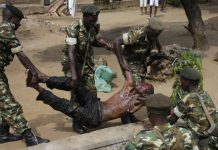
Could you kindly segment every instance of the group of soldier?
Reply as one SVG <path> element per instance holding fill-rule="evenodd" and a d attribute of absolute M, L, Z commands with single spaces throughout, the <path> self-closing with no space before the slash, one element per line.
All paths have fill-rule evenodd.
<path fill-rule="evenodd" d="M 158 37 L 164 29 L 163 24 L 158 18 L 150 18 L 148 25 L 130 31 L 115 39 L 112 44 L 103 38 L 98 36 L 100 29 L 100 25 L 98 21 L 98 16 L 100 12 L 99 8 L 94 5 L 88 5 L 82 8 L 83 17 L 75 21 L 66 28 L 66 45 L 62 52 L 61 61 L 63 67 L 64 77 L 49 77 L 39 71 L 31 62 L 23 52 L 21 44 L 15 35 L 15 31 L 19 28 L 20 22 L 24 17 L 23 13 L 18 9 L 11 5 L 4 5 L 2 16 L 2 22 L 0 25 L 0 42 L 1 46 L 0 53 L 0 128 L 0 143 L 24 139 L 27 146 L 31 146 L 49 142 L 49 140 L 38 137 L 34 134 L 24 117 L 21 105 L 15 99 L 10 91 L 7 78 L 4 72 L 4 68 L 13 60 L 14 55 L 16 55 L 25 68 L 29 70 L 27 81 L 27 85 L 35 89 L 39 92 L 37 99 L 49 105 L 54 109 L 59 111 L 73 118 L 73 129 L 79 133 L 85 133 L 88 127 L 99 126 L 101 122 L 120 117 L 123 123 L 129 123 L 136 122 L 139 120 L 132 114 L 144 105 L 148 108 L 148 116 L 151 123 L 154 126 L 152 130 L 144 130 L 137 134 L 133 140 L 126 145 L 125 149 L 129 150 L 136 149 L 199 149 L 218 149 L 218 131 L 217 127 L 218 121 L 218 113 L 214 104 L 210 97 L 199 85 L 202 76 L 199 72 L 192 68 L 185 68 L 180 74 L 180 89 L 175 103 L 168 97 L 162 94 L 153 94 L 153 86 L 145 82 L 145 76 L 147 72 L 147 66 L 145 62 L 150 53 L 156 46 L 159 54 L 164 53 Z M 125 89 L 110 99 L 110 103 L 102 103 L 98 97 L 94 82 L 94 54 L 93 47 L 104 47 L 106 50 L 113 51 L 117 58 L 126 79 Z M 58 88 L 56 89 L 71 91 L 71 97 L 70 101 L 58 97 L 40 86 L 39 83 L 45 83 L 48 88 Z M 10 134 L 9 129 L 11 126 L 19 135 Z M 108 104 L 115 101 L 120 104 L 117 106 Z M 110 114 L 112 106 L 115 113 L 120 112 L 117 114 Z M 176 122 L 180 117 L 181 123 Z M 140 98 L 144 100 L 142 104 Z"/>

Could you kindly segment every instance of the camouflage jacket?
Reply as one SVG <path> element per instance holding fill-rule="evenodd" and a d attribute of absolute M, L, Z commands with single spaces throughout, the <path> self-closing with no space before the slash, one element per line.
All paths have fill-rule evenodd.
<path fill-rule="evenodd" d="M 192 136 L 190 131 L 184 128 L 171 126 L 170 124 L 164 124 L 166 125 L 159 126 L 155 126 L 153 130 L 148 131 L 144 130 L 139 132 L 134 138 L 131 142 L 127 143 L 125 150 L 192 150 L 195 144 L 192 140 Z"/>
<path fill-rule="evenodd" d="M 128 61 L 145 61 L 150 52 L 153 48 L 153 46 L 152 44 L 148 42 L 147 37 L 146 30 L 146 26 L 144 26 L 134 30 L 130 30 L 129 32 L 123 34 L 122 39 L 123 37 L 124 44 L 124 48 L 123 53 L 126 57 Z"/>
<path fill-rule="evenodd" d="M 89 71 L 93 72 L 94 62 L 94 54 L 92 46 L 95 41 L 100 29 L 100 24 L 98 23 L 88 32 L 87 32 L 83 23 L 82 19 L 79 19 L 74 22 L 69 26 L 66 29 L 66 38 L 65 40 L 67 45 L 75 45 L 76 47 L 76 61 L 78 69 L 81 70 L 84 60 L 86 59 L 85 67 L 84 68 L 85 72 Z M 63 51 L 62 53 L 61 62 L 64 65 L 68 63 L 69 63 L 69 59 L 67 50 L 67 46 Z M 87 51 L 87 55 L 85 59 L 86 50 Z"/>
<path fill-rule="evenodd" d="M 10 64 L 10 63 L 13 59 L 15 54 L 22 51 L 22 47 L 19 41 L 16 36 L 13 27 L 14 29 L 14 25 L 8 22 L 4 21 L 0 24 L 0 70 L 4 70 L 4 67 Z"/>
<path fill-rule="evenodd" d="M 210 125 L 210 124 L 206 117 L 205 113 L 199 100 L 197 96 L 197 94 L 201 96 L 203 100 L 206 107 L 207 107 L 208 111 L 212 117 L 215 123 L 218 124 L 218 112 L 211 98 L 208 94 L 208 93 L 202 90 L 200 90 L 196 93 L 189 93 L 185 95 L 183 95 L 182 99 L 178 101 L 178 103 L 176 107 L 174 107 L 174 114 L 183 119 L 189 128 L 194 132 L 196 136 L 201 137 L 207 137 L 208 135 L 207 130 L 209 129 Z"/>

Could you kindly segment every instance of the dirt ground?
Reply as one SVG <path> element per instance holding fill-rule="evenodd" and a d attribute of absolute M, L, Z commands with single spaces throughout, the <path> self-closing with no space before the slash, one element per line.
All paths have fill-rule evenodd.
<path fill-rule="evenodd" d="M 24 51 L 27 55 L 40 70 L 46 74 L 51 75 L 63 75 L 60 63 L 60 55 L 61 49 L 64 45 L 65 35 L 61 32 L 58 31 L 59 27 L 65 27 L 71 23 L 73 19 L 70 17 L 64 17 L 60 18 L 52 17 L 48 15 L 40 15 L 28 16 L 28 20 L 23 22 L 24 27 L 19 30 L 17 34 L 21 41 L 24 47 Z M 53 141 L 54 140 L 74 135 L 76 135 L 71 128 L 71 120 L 66 116 L 35 100 L 37 92 L 30 88 L 25 87 L 25 70 L 16 57 L 10 66 L 6 68 L 6 73 L 9 79 L 10 87 L 12 92 L 21 105 L 23 106 L 24 114 L 30 125 L 36 134 L 49 139 Z M 202 15 L 206 25 L 206 32 L 210 45 L 210 49 L 204 58 L 203 63 L 204 86 L 218 106 L 218 94 L 217 90 L 218 80 L 218 70 L 216 70 L 218 63 L 214 61 L 213 62 L 214 56 L 218 49 L 218 5 L 202 5 Z M 117 11 L 107 11 L 100 13 L 99 20 L 101 24 L 101 34 L 111 40 L 115 37 L 126 31 L 132 27 L 142 25 L 148 21 L 148 15 L 140 15 L 140 12 L 138 8 L 130 8 Z M 167 45 L 176 43 L 186 47 L 191 47 L 193 43 L 192 39 L 183 26 L 187 24 L 187 20 L 183 8 L 168 8 L 167 13 L 162 13 L 158 12 L 158 17 L 163 20 L 166 26 L 166 30 L 161 34 L 160 39 L 163 45 Z M 117 77 L 113 81 L 113 93 L 97 93 L 102 100 L 105 100 L 121 88 L 124 80 L 117 61 L 115 57 L 112 53 L 100 48 L 95 50 L 95 57 L 105 57 L 110 67 L 117 72 Z M 174 80 L 173 78 L 164 83 L 154 83 L 155 91 L 169 95 L 172 91 L 171 87 Z M 0 147 L 1 150 L 8 150 L 21 149 L 25 148 L 24 142 L 20 141 L 18 142 L 3 144 Z M 119 119 L 103 124 L 101 128 L 112 126 L 120 124 L 120 120 Z M 55 90 L 54 92 L 61 97 L 69 98 L 69 93 Z M 145 115 L 145 108 L 136 113 L 139 118 L 143 119 Z M 78 12 L 77 17 L 82 16 Z"/>

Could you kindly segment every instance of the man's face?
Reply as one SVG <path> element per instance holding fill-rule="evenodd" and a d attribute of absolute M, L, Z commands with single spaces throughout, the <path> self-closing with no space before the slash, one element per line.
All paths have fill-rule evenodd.
<path fill-rule="evenodd" d="M 13 18 L 12 16 L 11 23 L 13 23 L 15 25 L 14 30 L 17 30 L 20 26 L 21 24 L 20 23 L 22 19 L 18 18 L 14 16 Z"/>
<path fill-rule="evenodd" d="M 95 25 L 98 20 L 98 15 L 84 15 L 83 18 L 83 22 L 86 27 L 90 27 Z"/>
<path fill-rule="evenodd" d="M 184 91 L 187 91 L 189 88 L 189 81 L 181 77 L 180 78 L 181 86 Z"/>
<path fill-rule="evenodd" d="M 138 94 L 146 95 L 147 96 L 149 94 L 153 94 L 154 93 L 154 89 L 153 85 L 150 84 L 145 82 L 142 82 L 136 86 L 135 89 Z"/>

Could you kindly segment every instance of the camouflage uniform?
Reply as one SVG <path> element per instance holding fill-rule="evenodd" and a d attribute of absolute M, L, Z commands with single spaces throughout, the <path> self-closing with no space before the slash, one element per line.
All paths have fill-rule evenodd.
<path fill-rule="evenodd" d="M 97 92 L 95 87 L 94 78 L 94 53 L 92 45 L 95 41 L 98 33 L 100 29 L 100 24 L 96 23 L 95 27 L 92 29 L 90 29 L 90 32 L 87 32 L 84 26 L 82 19 L 78 19 L 80 20 L 77 20 L 71 25 L 66 28 L 66 32 L 67 36 L 66 37 L 66 44 L 69 45 L 75 45 L 76 47 L 76 66 L 78 70 L 79 74 L 81 72 L 84 61 L 85 60 L 84 72 L 82 78 L 83 81 L 88 89 L 90 89 L 96 96 Z M 67 46 L 62 52 L 62 55 L 61 62 L 63 66 L 63 70 L 66 76 L 71 77 L 70 62 L 67 50 Z M 85 56 L 87 50 L 87 55 L 85 59 Z"/>
<path fill-rule="evenodd" d="M 127 143 L 125 150 L 192 150 L 194 145 L 195 145 L 193 141 L 192 140 L 192 136 L 190 131 L 184 128 L 171 126 L 170 124 L 164 124 L 166 125 L 159 126 L 155 126 L 153 130 L 148 131 L 144 130 L 145 131 L 140 131 L 134 138 L 131 142 Z"/>
<path fill-rule="evenodd" d="M 150 52 L 153 48 L 152 44 L 148 42 L 147 37 L 146 31 L 146 27 L 144 26 L 145 27 L 141 27 L 138 29 L 129 31 L 129 32 L 123 34 L 122 39 L 123 37 L 124 45 L 123 54 L 126 58 L 133 73 L 134 80 L 137 85 L 139 83 L 146 78 L 145 77 L 147 71 L 147 67 L 145 63 L 146 61 L 147 56 L 151 53 Z"/>
<path fill-rule="evenodd" d="M 13 28 L 14 25 L 8 22 L 3 21 L 0 25 L 0 118 L 1 124 L 6 123 L 6 122 L 18 133 L 22 133 L 26 130 L 30 128 L 27 122 L 23 116 L 23 113 L 21 105 L 16 101 L 11 92 L 9 88 L 8 80 L 4 72 L 4 67 L 10 64 L 10 63 L 13 59 L 15 54 L 22 51 L 22 47 L 19 41 L 16 37 Z"/>
<path fill-rule="evenodd" d="M 217 111 L 213 102 L 211 98 L 208 94 L 208 93 L 202 90 L 200 90 L 196 93 L 192 93 L 184 94 L 182 97 L 182 99 L 178 100 L 178 104 L 177 105 L 174 109 L 174 114 L 183 119 L 188 127 L 189 128 L 191 129 L 196 137 L 200 139 L 209 137 L 209 144 L 217 143 L 218 141 L 218 140 L 216 137 L 210 137 L 207 131 L 210 127 L 210 124 L 206 117 L 205 113 L 199 100 L 197 96 L 197 94 L 201 96 L 203 98 L 205 106 L 206 106 L 215 123 L 218 124 L 218 111 Z M 212 147 L 212 146 L 213 145 L 209 146 Z"/>

